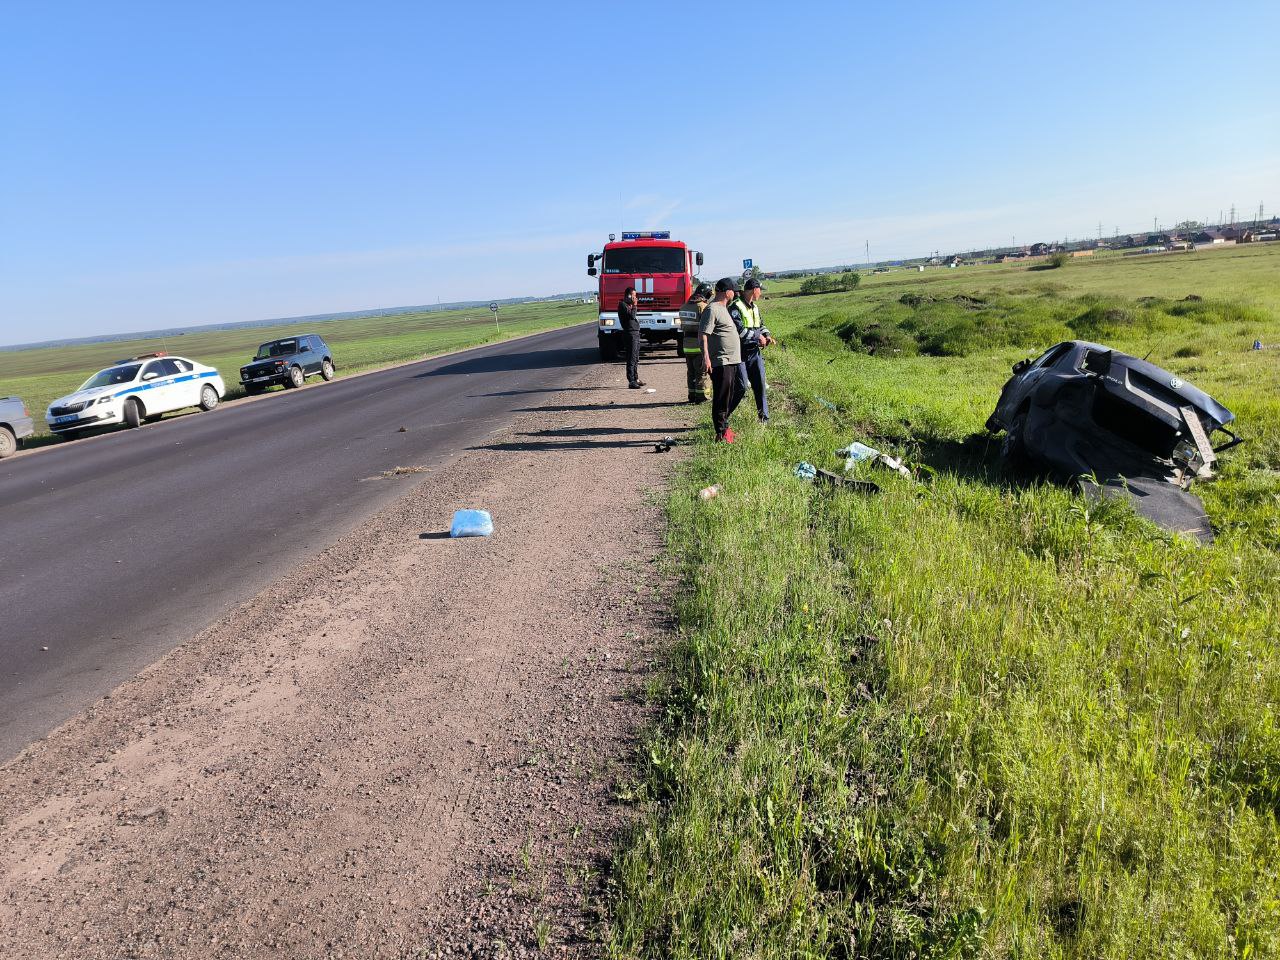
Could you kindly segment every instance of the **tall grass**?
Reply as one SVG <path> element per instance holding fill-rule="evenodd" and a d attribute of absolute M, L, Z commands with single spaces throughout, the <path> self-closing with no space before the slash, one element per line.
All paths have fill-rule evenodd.
<path fill-rule="evenodd" d="M 922 303 L 901 303 L 902 288 L 765 304 L 785 348 L 769 356 L 775 414 L 768 430 L 746 424 L 740 444 L 698 447 L 670 500 L 671 551 L 689 588 L 678 600 L 681 627 L 664 720 L 646 747 L 643 820 L 616 869 L 609 949 L 620 957 L 1280 957 L 1280 727 L 1275 710 L 1280 688 L 1280 396 L 1273 353 L 1248 351 L 1252 339 L 1280 340 L 1280 319 L 1268 301 L 1182 300 L 1191 272 L 1174 288 L 1123 292 L 1019 289 L 969 290 L 933 315 L 947 325 L 961 312 L 978 327 L 930 357 Z M 1063 488 L 1007 484 L 980 429 L 1013 360 L 1091 325 L 1121 348 L 1146 351 L 1156 337 L 1162 361 L 1232 406 L 1250 443 L 1228 455 L 1220 478 L 1199 489 L 1220 535 L 1203 548 L 1151 526 L 1118 502 L 1092 506 Z M 919 465 L 920 484 L 880 472 L 881 495 L 832 492 L 796 480 L 790 470 L 799 459 L 837 468 L 832 451 L 854 438 L 875 443 Z M 901 332 L 915 348 L 867 352 L 871 324 Z M 692 491 L 715 481 L 723 495 L 703 502 Z"/>

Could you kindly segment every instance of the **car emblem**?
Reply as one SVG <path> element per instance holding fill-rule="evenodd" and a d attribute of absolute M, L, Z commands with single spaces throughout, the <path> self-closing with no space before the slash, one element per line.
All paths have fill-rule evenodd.
<path fill-rule="evenodd" d="M 1183 381 L 1176 377 L 1172 377 L 1169 382 L 1169 386 L 1174 389 L 1178 389 L 1183 385 Z"/>

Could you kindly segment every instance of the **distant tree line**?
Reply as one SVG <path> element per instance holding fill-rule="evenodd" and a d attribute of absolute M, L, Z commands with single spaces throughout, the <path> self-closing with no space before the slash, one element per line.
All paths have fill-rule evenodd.
<path fill-rule="evenodd" d="M 798 290 L 801 295 L 805 295 L 851 291 L 857 288 L 861 281 L 861 275 L 855 271 L 851 271 L 841 274 L 819 274 L 805 279 Z"/>

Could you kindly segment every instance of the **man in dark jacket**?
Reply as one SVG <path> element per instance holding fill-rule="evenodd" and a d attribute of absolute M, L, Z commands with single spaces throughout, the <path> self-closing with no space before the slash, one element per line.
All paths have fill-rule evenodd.
<path fill-rule="evenodd" d="M 640 331 L 637 315 L 638 298 L 634 287 L 627 287 L 617 308 L 620 327 L 623 331 L 626 348 L 626 370 L 629 388 L 638 389 L 644 386 L 638 375 L 638 365 L 640 346 Z"/>

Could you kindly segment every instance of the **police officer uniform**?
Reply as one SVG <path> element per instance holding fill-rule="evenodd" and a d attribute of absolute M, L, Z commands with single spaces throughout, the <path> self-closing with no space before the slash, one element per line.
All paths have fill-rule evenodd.
<path fill-rule="evenodd" d="M 769 332 L 762 324 L 758 302 L 749 306 L 740 296 L 731 303 L 729 311 L 739 329 L 742 342 L 742 362 L 739 367 L 738 378 L 738 393 L 744 396 L 749 384 L 755 400 L 759 419 L 763 422 L 768 422 L 767 383 L 762 352 L 762 338 L 770 338 Z M 753 278 L 745 282 L 744 289 L 764 289 L 759 281 Z"/>
<path fill-rule="evenodd" d="M 704 369 L 699 328 L 699 318 L 703 310 L 711 299 L 713 292 L 711 285 L 704 282 L 698 284 L 689 300 L 679 310 L 680 323 L 681 353 L 686 363 L 688 398 L 689 403 L 701 403 L 706 401 L 708 379 Z"/>

